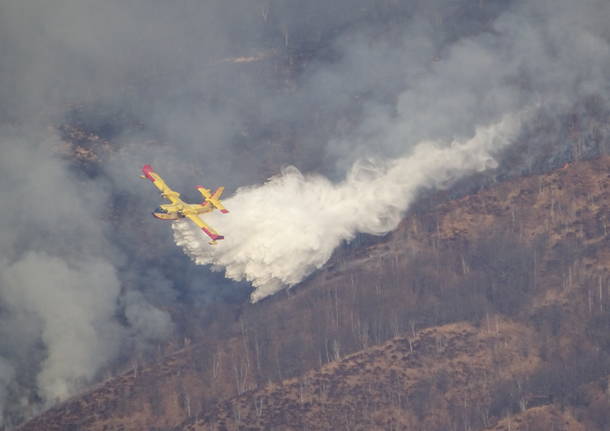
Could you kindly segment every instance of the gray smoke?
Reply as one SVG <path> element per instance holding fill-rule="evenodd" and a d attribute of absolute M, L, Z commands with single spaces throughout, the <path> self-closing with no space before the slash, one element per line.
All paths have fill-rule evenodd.
<path fill-rule="evenodd" d="M 446 186 L 468 174 L 502 164 L 502 151 L 519 139 L 520 129 L 541 106 L 549 117 L 568 112 L 573 105 L 593 95 L 606 105 L 608 92 L 610 5 L 605 1 L 449 1 L 309 0 L 161 1 L 26 0 L 0 3 L 0 199 L 0 411 L 8 425 L 84 388 L 104 373 L 169 336 L 175 328 L 166 309 L 186 295 L 215 289 L 199 272 L 179 271 L 162 265 L 187 265 L 171 254 L 169 227 L 147 217 L 157 203 L 157 194 L 136 178 L 140 166 L 149 162 L 177 189 L 186 194 L 196 184 L 228 186 L 228 191 L 243 187 L 227 202 L 232 214 L 209 221 L 228 238 L 215 250 L 197 244 L 205 239 L 182 223 L 174 227 L 178 240 L 199 263 L 213 264 L 230 278 L 250 280 L 255 286 L 254 301 L 299 281 L 326 261 L 336 247 L 359 232 L 379 234 L 392 229 L 422 188 Z M 74 120 L 75 114 L 81 123 L 112 141 L 112 150 L 89 171 L 63 156 L 64 141 L 54 126 Z M 119 220 L 111 219 L 118 200 L 126 207 Z"/>
<path fill-rule="evenodd" d="M 299 282 L 325 263 L 338 245 L 360 233 L 384 234 L 393 229 L 421 189 L 433 187 L 445 187 L 474 171 L 496 166 L 503 149 L 518 139 L 524 112 L 530 117 L 541 107 L 558 114 L 573 107 L 575 102 L 595 96 L 607 100 L 610 57 L 607 25 L 598 15 L 608 16 L 610 5 L 594 1 L 576 6 L 569 2 L 516 2 L 490 22 L 486 31 L 452 40 L 438 51 L 432 29 L 416 25 L 406 30 L 400 47 L 384 53 L 385 42 L 372 41 L 366 47 L 360 34 L 344 43 L 344 63 L 313 77 L 323 84 L 340 85 L 353 67 L 360 82 L 362 71 L 384 67 L 378 52 L 404 59 L 404 87 L 392 104 L 364 100 L 362 122 L 344 137 L 331 140 L 328 150 L 339 163 L 349 169 L 346 179 L 336 184 L 315 176 L 304 177 L 294 170 L 287 170 L 263 185 L 241 189 L 225 204 L 236 213 L 229 217 L 210 217 L 228 238 L 221 246 L 210 248 L 196 227 L 181 221 L 174 224 L 174 239 L 197 264 L 209 264 L 225 273 L 227 278 L 250 281 L 256 289 L 250 299 L 256 301 Z M 390 156 L 390 161 L 363 168 L 361 160 Z M 364 171 L 366 180 L 359 180 Z"/>
<path fill-rule="evenodd" d="M 121 324 L 117 318 L 121 286 L 118 272 L 121 262 L 121 252 L 113 246 L 107 223 L 101 218 L 108 195 L 104 185 L 73 176 L 57 153 L 62 144 L 52 133 L 37 134 L 26 128 L 14 128 L 6 126 L 0 139 L 2 180 L 0 192 L 3 203 L 0 224 L 0 247 L 3 252 L 0 258 L 0 378 L 0 398 L 3 415 L 9 425 L 45 406 L 68 397 L 99 377 L 99 373 L 110 366 L 127 340 L 132 337 L 140 339 L 143 346 L 152 340 L 157 341 L 167 336 L 172 326 L 165 312 L 154 308 L 143 298 L 133 298 L 125 308 L 129 325 Z"/>

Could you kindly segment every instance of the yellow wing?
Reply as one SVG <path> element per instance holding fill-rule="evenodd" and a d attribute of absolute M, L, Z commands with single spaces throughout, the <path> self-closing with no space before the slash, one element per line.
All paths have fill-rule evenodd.
<path fill-rule="evenodd" d="M 198 216 L 194 214 L 190 214 L 186 213 L 185 216 L 192 220 L 196 225 L 202 229 L 205 234 L 209 236 L 212 240 L 211 244 L 215 244 L 215 241 L 218 240 L 224 239 L 224 236 L 220 235 L 212 228 L 208 225 Z"/>
<path fill-rule="evenodd" d="M 161 192 L 162 196 L 167 199 L 174 204 L 179 202 L 180 193 L 173 190 L 169 187 L 157 173 L 155 173 L 150 165 L 145 165 L 142 170 L 144 177 L 149 179 Z"/>

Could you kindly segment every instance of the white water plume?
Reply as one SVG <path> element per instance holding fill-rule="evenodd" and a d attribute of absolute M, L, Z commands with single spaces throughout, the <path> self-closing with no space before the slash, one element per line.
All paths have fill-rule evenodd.
<path fill-rule="evenodd" d="M 317 175 L 304 175 L 293 167 L 286 168 L 263 185 L 240 188 L 234 196 L 223 202 L 232 212 L 226 216 L 214 212 L 206 217 L 207 221 L 225 235 L 225 240 L 213 247 L 208 244 L 208 239 L 192 222 L 181 220 L 173 224 L 175 242 L 198 264 L 210 265 L 217 270 L 224 270 L 226 277 L 237 281 L 248 280 L 255 288 L 250 299 L 255 302 L 297 283 L 327 262 L 335 248 L 343 241 L 350 240 L 358 233 L 382 235 L 396 228 L 406 210 L 422 187 L 445 187 L 463 175 L 497 166 L 492 154 L 513 140 L 519 129 L 520 118 L 514 115 L 505 117 L 498 123 L 477 129 L 475 136 L 465 142 L 453 142 L 447 145 L 440 142 L 421 142 L 410 155 L 384 163 L 356 162 L 345 180 L 337 184 Z"/>

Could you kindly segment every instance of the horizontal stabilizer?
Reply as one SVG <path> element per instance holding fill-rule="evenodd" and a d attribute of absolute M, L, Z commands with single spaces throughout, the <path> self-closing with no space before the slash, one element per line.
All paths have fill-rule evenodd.
<path fill-rule="evenodd" d="M 204 197 L 207 203 L 208 202 L 220 211 L 220 212 L 225 214 L 229 212 L 223 205 L 220 200 L 220 196 L 221 196 L 224 190 L 223 186 L 217 188 L 217 190 L 212 194 L 210 190 L 202 186 L 197 186 L 197 188 Z"/>

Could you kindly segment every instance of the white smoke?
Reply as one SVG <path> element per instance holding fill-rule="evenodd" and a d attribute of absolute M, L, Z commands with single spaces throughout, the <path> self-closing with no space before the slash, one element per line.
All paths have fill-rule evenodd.
<path fill-rule="evenodd" d="M 4 203 L 0 220 L 0 353 L 0 428 L 13 426 L 34 413 L 72 395 L 100 377 L 103 372 L 111 369 L 125 348 L 144 350 L 170 333 L 173 327 L 166 312 L 153 307 L 144 296 L 129 290 L 133 283 L 124 283 L 120 274 L 121 255 L 106 232 L 107 222 L 101 215 L 109 197 L 102 183 L 72 176 L 65 163 L 52 151 L 62 143 L 57 137 L 47 132 L 32 132 L 16 127 L 12 135 L 7 127 L 0 127 L 0 170 L 3 175 L 0 190 Z M 140 274 L 132 274 L 135 279 L 141 281 Z"/>
<path fill-rule="evenodd" d="M 114 318 L 116 297 L 119 293 L 120 286 L 113 267 L 102 260 L 86 260 L 76 265 L 70 264 L 59 258 L 42 253 L 32 252 L 0 273 L 0 301 L 18 318 L 38 327 L 41 342 L 48 348 L 37 379 L 42 398 L 48 402 L 68 397 L 85 382 L 94 378 L 97 371 L 115 357 L 118 350 L 122 330 Z"/>
<path fill-rule="evenodd" d="M 387 51 L 387 56 L 403 56 L 399 68 L 405 81 L 390 92 L 396 98 L 382 103 L 352 99 L 363 111 L 362 120 L 338 139 L 331 139 L 326 152 L 341 168 L 350 167 L 344 181 L 335 184 L 317 175 L 304 176 L 294 168 L 288 168 L 262 186 L 241 189 L 225 204 L 234 212 L 223 219 L 214 214 L 207 219 L 227 237 L 219 246 L 209 247 L 206 239 L 197 228 L 184 221 L 174 223 L 174 239 L 194 261 L 224 271 L 227 278 L 250 281 L 255 288 L 250 299 L 255 302 L 287 286 L 293 285 L 324 264 L 338 245 L 360 233 L 384 234 L 394 228 L 421 188 L 442 187 L 463 176 L 495 165 L 494 154 L 517 136 L 524 115 L 541 107 L 559 113 L 578 100 L 593 96 L 607 99 L 607 72 L 610 67 L 610 45 L 604 17 L 610 16 L 608 2 L 592 0 L 583 5 L 563 0 L 559 2 L 515 2 L 491 21 L 483 31 L 450 40 L 439 50 L 435 49 L 437 32 L 418 23 L 408 27 L 403 48 Z M 386 65 L 382 60 L 376 64 L 371 44 L 346 39 L 343 61 L 339 67 L 319 74 L 312 81 L 312 89 L 339 88 L 353 70 L 361 71 L 365 83 L 367 72 Z M 384 158 L 384 162 L 362 162 L 372 156 Z M 370 82 L 372 93 L 378 88 Z"/>
<path fill-rule="evenodd" d="M 496 165 L 492 153 L 511 142 L 519 129 L 520 121 L 519 116 L 508 116 L 495 124 L 477 129 L 475 136 L 464 142 L 453 142 L 448 145 L 438 142 L 423 142 L 416 146 L 410 155 L 393 161 L 356 163 L 345 180 L 337 185 L 318 175 L 303 176 L 295 167 L 288 167 L 261 186 L 242 188 L 224 203 L 232 212 L 226 216 L 211 214 L 205 219 L 225 235 L 225 240 L 215 247 L 209 246 L 207 237 L 189 221 L 178 221 L 173 224 L 175 242 L 198 264 L 211 265 L 218 270 L 224 269 L 226 277 L 235 280 L 248 280 L 255 288 L 250 299 L 255 302 L 275 293 L 284 287 L 295 285 L 328 261 L 334 249 L 343 241 L 350 240 L 358 233 L 381 235 L 393 230 L 422 187 L 443 187 L 467 173 L 484 170 Z"/>
<path fill-rule="evenodd" d="M 214 248 L 207 245 L 207 238 L 188 222 L 174 225 L 176 240 L 198 263 L 212 265 L 233 279 L 250 280 L 255 287 L 253 302 L 299 281 L 326 262 L 336 246 L 360 232 L 382 234 L 394 228 L 422 187 L 443 187 L 464 174 L 494 166 L 494 150 L 510 142 L 519 128 L 519 117 L 500 117 L 541 101 L 552 113 L 592 95 L 609 102 L 610 4 L 607 0 L 499 1 L 438 0 L 427 2 L 378 2 L 374 0 L 298 1 L 234 0 L 168 2 L 60 0 L 53 1 L 0 2 L 0 192 L 3 204 L 0 226 L 0 411 L 9 426 L 31 414 L 30 405 L 47 405 L 95 379 L 117 356 L 118 348 L 131 349 L 163 338 L 173 330 L 169 315 L 154 304 L 172 304 L 174 288 L 188 290 L 198 274 L 186 276 L 186 283 L 131 263 L 149 263 L 149 259 L 136 257 L 129 246 L 130 223 L 107 220 L 109 210 L 124 197 L 142 192 L 133 175 L 131 158 L 152 163 L 162 173 L 184 172 L 184 162 L 197 165 L 212 179 L 228 186 L 259 182 L 259 166 L 291 160 L 304 170 L 331 172 L 344 180 L 338 183 L 289 168 L 262 186 L 241 189 L 227 204 L 232 213 L 205 218 L 227 238 Z M 126 142 L 141 136 L 117 135 L 111 180 L 82 178 L 56 156 L 62 139 L 47 137 L 47 125 L 71 118 L 72 106 L 89 105 L 94 120 L 100 108 L 124 109 L 143 121 L 143 134 L 172 143 L 172 147 L 149 145 L 129 153 Z M 254 56 L 262 52 L 279 53 L 273 59 L 240 66 L 219 63 L 220 58 Z M 294 142 L 294 150 L 269 158 L 275 146 L 263 144 L 265 140 Z M 371 155 L 385 161 L 366 162 Z M 92 126 L 104 124 L 103 115 Z"/>

